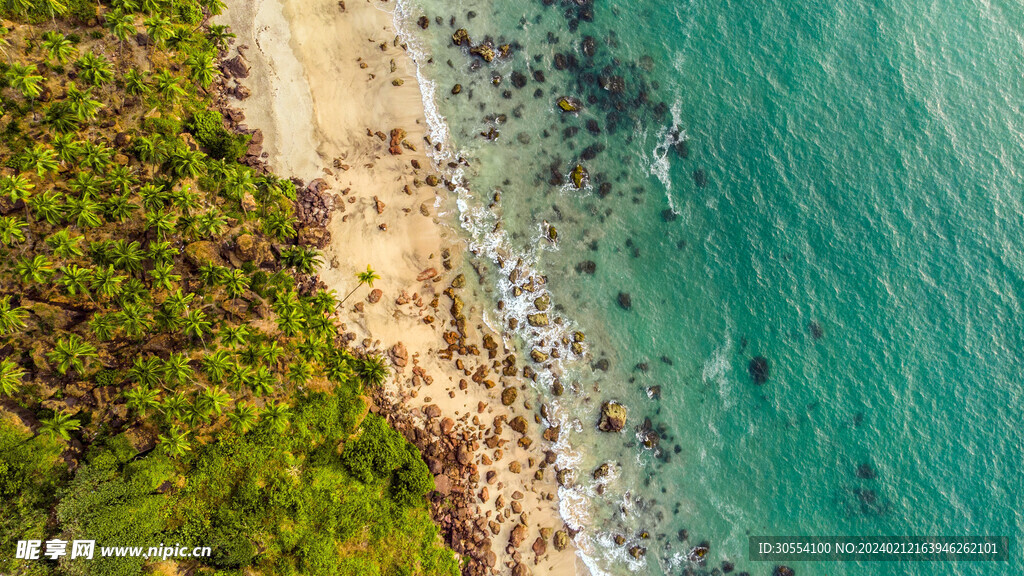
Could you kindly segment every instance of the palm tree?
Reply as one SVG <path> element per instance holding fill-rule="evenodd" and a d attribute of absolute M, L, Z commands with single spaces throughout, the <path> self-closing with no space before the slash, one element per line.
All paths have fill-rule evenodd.
<path fill-rule="evenodd" d="M 249 430 L 255 423 L 258 417 L 258 412 L 256 408 L 245 402 L 239 402 L 235 404 L 235 409 L 226 416 L 233 431 L 239 434 L 243 434 Z"/>
<path fill-rule="evenodd" d="M 42 4 L 47 8 L 51 16 L 51 20 L 55 25 L 55 15 L 63 15 L 68 13 L 68 6 L 59 0 L 41 0 Z"/>
<path fill-rule="evenodd" d="M 153 324 L 153 320 L 149 317 L 152 311 L 149 307 L 142 304 L 134 303 L 125 303 L 120 313 L 121 323 L 126 335 L 132 338 L 141 338 Z"/>
<path fill-rule="evenodd" d="M 295 237 L 296 231 L 293 224 L 294 220 L 289 216 L 278 213 L 271 213 L 263 218 L 264 230 L 266 233 L 279 239 L 280 240 L 287 241 Z"/>
<path fill-rule="evenodd" d="M 203 285 L 208 286 L 215 286 L 222 283 L 228 274 L 227 268 L 209 262 L 200 266 L 198 272 L 198 276 Z"/>
<path fill-rule="evenodd" d="M 114 265 L 119 268 L 133 273 L 141 270 L 141 266 L 145 256 L 140 243 L 137 241 L 128 242 L 122 239 L 113 242 L 110 253 Z"/>
<path fill-rule="evenodd" d="M 6 72 L 5 75 L 11 87 L 21 92 L 23 96 L 29 99 L 35 99 L 42 93 L 44 77 L 37 74 L 37 68 L 35 64 L 26 64 L 12 63 Z"/>
<path fill-rule="evenodd" d="M 66 63 L 75 53 L 75 49 L 71 41 L 67 39 L 63 33 L 56 31 L 50 31 L 44 34 L 44 39 L 43 46 L 47 53 L 49 59 L 55 60 L 62 64 Z"/>
<path fill-rule="evenodd" d="M 207 36 L 211 43 L 221 50 L 226 50 L 228 45 L 228 40 L 237 36 L 230 32 L 228 26 L 224 25 L 213 24 L 208 27 Z"/>
<path fill-rule="evenodd" d="M 184 144 L 181 144 L 170 152 L 168 160 L 172 173 L 177 177 L 184 177 L 197 178 L 204 167 L 204 159 L 206 155 L 198 150 L 194 151 L 187 148 Z"/>
<path fill-rule="evenodd" d="M 157 263 L 170 263 L 174 257 L 179 253 L 178 249 L 174 247 L 172 243 L 168 241 L 160 241 L 158 242 L 150 242 L 147 248 L 147 254 L 150 259 Z"/>
<path fill-rule="evenodd" d="M 120 55 L 123 49 L 123 46 L 129 37 L 133 36 L 137 33 L 137 29 L 135 28 L 133 16 L 129 13 L 122 13 L 119 9 L 112 12 L 108 12 L 105 17 L 107 24 L 119 42 L 118 54 Z"/>
<path fill-rule="evenodd" d="M 175 284 L 181 280 L 181 276 L 171 273 L 173 269 L 173 264 L 169 263 L 161 263 L 155 265 L 149 274 L 152 276 L 154 288 L 161 288 L 169 291 L 173 289 Z"/>
<path fill-rule="evenodd" d="M 304 385 L 308 383 L 312 377 L 313 373 L 313 368 L 310 363 L 300 358 L 290 364 L 287 375 L 289 380 L 296 385 Z"/>
<path fill-rule="evenodd" d="M 199 397 L 199 403 L 207 413 L 216 413 L 219 417 L 222 413 L 224 408 L 230 400 L 230 395 L 222 388 L 216 385 L 208 388 L 201 393 Z"/>
<path fill-rule="evenodd" d="M 128 408 L 134 411 L 139 418 L 144 418 L 149 411 L 158 409 L 161 404 L 159 400 L 159 392 L 145 387 L 138 387 L 124 393 L 124 397 Z"/>
<path fill-rule="evenodd" d="M 266 422 L 272 431 L 278 433 L 282 433 L 287 426 L 291 413 L 289 405 L 272 401 L 267 403 L 263 411 L 262 418 L 262 422 Z"/>
<path fill-rule="evenodd" d="M 72 236 L 68 229 L 62 229 L 46 239 L 46 243 L 51 247 L 55 256 L 66 259 L 83 256 L 84 253 L 80 245 L 83 236 Z"/>
<path fill-rule="evenodd" d="M 227 218 L 219 209 L 211 208 L 210 210 L 198 216 L 195 221 L 194 225 L 196 232 L 200 237 L 207 238 L 220 236 L 226 227 L 227 223 Z"/>
<path fill-rule="evenodd" d="M 239 390 L 250 385 L 254 380 L 254 371 L 250 365 L 237 362 L 233 362 L 230 367 L 227 380 L 230 386 L 235 390 Z"/>
<path fill-rule="evenodd" d="M 389 374 L 389 369 L 384 358 L 378 355 L 374 355 L 364 358 L 359 364 L 358 374 L 366 386 L 381 386 L 386 380 Z"/>
<path fill-rule="evenodd" d="M 52 190 L 31 198 L 28 202 L 29 207 L 31 207 L 37 219 L 44 220 L 50 224 L 55 226 L 63 222 L 66 211 L 66 207 L 63 193 Z"/>
<path fill-rule="evenodd" d="M 218 70 L 215 64 L 213 55 L 209 52 L 198 52 L 191 55 L 186 62 L 190 69 L 190 77 L 193 81 L 204 89 L 208 89 L 218 74 Z"/>
<path fill-rule="evenodd" d="M 192 381 L 193 373 L 193 369 L 190 363 L 190 359 L 187 354 L 180 352 L 178 353 L 172 353 L 169 357 L 163 364 L 163 369 L 164 377 L 167 382 L 175 385 L 186 384 Z"/>
<path fill-rule="evenodd" d="M 146 214 L 146 226 L 147 230 L 155 230 L 158 239 L 162 240 L 168 236 L 173 235 L 177 227 L 177 216 L 173 213 L 156 210 Z"/>
<path fill-rule="evenodd" d="M 177 314 L 183 314 L 186 309 L 194 299 L 195 295 L 194 293 L 183 293 L 181 288 L 177 288 L 175 291 L 169 294 L 163 305 Z"/>
<path fill-rule="evenodd" d="M 158 358 L 152 356 L 136 357 L 128 373 L 130 379 L 138 383 L 140 387 L 149 388 L 156 386 L 162 380 L 164 366 Z"/>
<path fill-rule="evenodd" d="M 76 295 L 80 293 L 84 295 L 88 295 L 88 290 L 92 277 L 92 271 L 88 269 L 82 268 L 75 264 L 71 264 L 60 268 L 61 275 L 60 282 L 67 291 L 69 295 Z"/>
<path fill-rule="evenodd" d="M 98 227 L 103 224 L 102 209 L 100 203 L 88 196 L 84 196 L 81 198 L 69 198 L 67 202 L 67 208 L 68 214 L 79 228 L 85 229 Z"/>
<path fill-rule="evenodd" d="M 380 276 L 376 274 L 368 264 L 366 271 L 364 272 L 357 273 L 356 276 L 359 282 L 355 288 L 348 294 L 345 297 L 339 304 L 340 307 L 358 288 L 365 284 L 372 288 L 374 281 L 380 279 Z"/>
<path fill-rule="evenodd" d="M 135 210 L 139 207 L 131 202 L 131 196 L 129 192 L 124 194 L 112 196 L 107 199 L 103 206 L 106 214 L 111 221 L 126 222 Z"/>
<path fill-rule="evenodd" d="M 57 371 L 64 376 L 70 368 L 80 375 L 84 375 L 87 363 L 90 359 L 99 356 L 96 347 L 86 342 L 79 336 L 73 333 L 66 338 L 58 339 L 53 350 L 46 355 L 57 364 Z"/>
<path fill-rule="evenodd" d="M 137 70 L 133 68 L 126 72 L 123 77 L 125 85 L 124 91 L 131 96 L 142 96 L 150 91 L 146 78 Z"/>
<path fill-rule="evenodd" d="M 179 82 L 177 77 L 167 69 L 163 69 L 153 76 L 156 89 L 165 102 L 171 105 L 177 104 L 179 98 L 186 96 L 186 92 Z"/>
<path fill-rule="evenodd" d="M 203 367 L 210 381 L 214 383 L 219 383 L 224 381 L 227 374 L 231 368 L 232 362 L 230 354 L 224 350 L 218 350 L 212 354 L 206 356 L 203 360 Z"/>
<path fill-rule="evenodd" d="M 0 336 L 5 336 L 13 334 L 25 328 L 25 320 L 29 314 L 23 307 L 12 307 L 10 301 L 12 296 L 4 296 L 0 298 Z"/>
<path fill-rule="evenodd" d="M 93 119 L 98 112 L 104 106 L 98 100 L 92 99 L 92 87 L 80 91 L 75 82 L 69 82 L 66 89 L 66 96 L 65 101 L 78 120 L 83 121 Z"/>
<path fill-rule="evenodd" d="M 137 179 L 132 172 L 130 167 L 122 165 L 115 165 L 106 172 L 106 184 L 122 194 L 129 192 L 131 188 L 137 181 Z"/>
<path fill-rule="evenodd" d="M 178 419 L 182 417 L 189 403 L 185 396 L 180 393 L 166 395 L 161 403 L 160 409 L 167 419 Z"/>
<path fill-rule="evenodd" d="M 70 439 L 70 433 L 80 429 L 80 420 L 73 418 L 71 414 L 63 410 L 55 413 L 53 417 L 41 421 L 42 424 L 39 430 L 39 434 L 44 434 L 53 437 L 60 437 L 66 441 Z"/>
<path fill-rule="evenodd" d="M 63 163 L 77 163 L 81 147 L 81 143 L 75 139 L 75 136 L 71 134 L 61 134 L 54 137 L 51 144 Z"/>
<path fill-rule="evenodd" d="M 31 192 L 35 186 L 28 178 L 21 174 L 16 175 L 0 177 L 0 193 L 6 194 L 12 202 L 25 201 L 29 199 Z"/>
<path fill-rule="evenodd" d="M 28 228 L 28 224 L 22 219 L 16 216 L 5 216 L 0 218 L 0 243 L 10 246 L 16 243 L 24 242 L 27 239 L 23 231 Z"/>
<path fill-rule="evenodd" d="M 173 27 L 170 20 L 161 16 L 157 15 L 145 19 L 143 23 L 146 28 L 147 33 L 151 39 L 158 48 L 163 48 L 166 42 L 171 36 L 173 31 Z"/>
<path fill-rule="evenodd" d="M 119 326 L 117 314 L 111 314 L 95 313 L 90 319 L 88 323 L 90 329 L 98 341 L 104 342 L 112 339 L 115 331 Z"/>
<path fill-rule="evenodd" d="M 173 456 L 180 456 L 191 450 L 191 445 L 187 437 L 187 433 L 182 431 L 176 427 L 172 427 L 167 435 L 159 435 L 158 440 L 162 449 Z"/>
<path fill-rule="evenodd" d="M 93 197 L 99 194 L 102 188 L 102 180 L 90 172 L 84 171 L 78 171 L 72 177 L 67 180 L 67 186 L 69 190 L 83 197 Z M 100 161 L 97 149 L 92 143 L 85 143 L 82 148 L 84 155 L 82 163 L 91 165 Z"/>
<path fill-rule="evenodd" d="M 333 382 L 341 384 L 345 384 L 349 382 L 353 376 L 354 372 L 346 356 L 336 351 L 328 357 L 325 367 L 325 375 Z"/>
<path fill-rule="evenodd" d="M 114 155 L 114 150 L 103 143 L 96 143 L 85 141 L 82 145 L 82 165 L 98 172 L 105 172 L 112 162 Z"/>
<path fill-rule="evenodd" d="M 104 268 L 99 268 L 93 271 L 91 288 L 99 295 L 108 298 L 112 298 L 118 294 L 121 282 L 128 277 L 124 275 L 119 275 L 112 265 L 108 265 Z"/>
<path fill-rule="evenodd" d="M 25 372 L 13 361 L 9 359 L 0 360 L 0 393 L 6 396 L 12 396 L 19 391 Z"/>
<path fill-rule="evenodd" d="M 73 133 L 78 130 L 78 125 L 79 117 L 72 109 L 70 104 L 64 101 L 60 101 L 51 103 L 47 108 L 42 122 L 48 126 L 55 132 L 62 135 L 67 135 Z"/>
<path fill-rule="evenodd" d="M 41 284 L 46 282 L 54 271 L 52 262 L 44 256 L 37 254 L 33 258 L 23 257 L 16 263 L 15 270 L 25 284 L 33 283 L 37 284 Z"/>
<path fill-rule="evenodd" d="M 221 343 L 226 346 L 238 346 L 243 345 L 249 341 L 249 329 L 245 324 L 237 326 L 232 326 L 226 325 L 221 328 L 220 333 Z"/>
<path fill-rule="evenodd" d="M 212 323 L 204 312 L 198 309 L 193 309 L 188 312 L 184 320 L 184 331 L 187 336 L 198 338 L 205 344 L 204 335 L 212 332 Z"/>
<path fill-rule="evenodd" d="M 287 267 L 294 267 L 299 273 L 306 274 L 312 274 L 320 264 L 318 253 L 316 249 L 303 246 L 295 246 L 282 251 L 282 258 L 283 264 Z M 372 287 L 372 280 L 380 278 L 374 275 L 370 282 Z"/>
<path fill-rule="evenodd" d="M 39 178 L 44 178 L 48 173 L 55 172 L 59 169 L 59 164 L 56 151 L 41 144 L 37 143 L 31 147 L 24 150 L 19 156 L 19 167 L 23 170 L 36 172 Z"/>
<path fill-rule="evenodd" d="M 237 298 L 243 295 L 250 285 L 250 280 L 241 269 L 231 269 L 226 275 L 224 279 L 224 283 L 227 293 L 230 298 Z"/>
<path fill-rule="evenodd" d="M 99 86 L 108 83 L 113 80 L 113 67 L 109 60 L 102 55 L 98 55 L 90 51 L 79 58 L 76 62 L 76 66 L 82 79 L 94 86 Z"/>

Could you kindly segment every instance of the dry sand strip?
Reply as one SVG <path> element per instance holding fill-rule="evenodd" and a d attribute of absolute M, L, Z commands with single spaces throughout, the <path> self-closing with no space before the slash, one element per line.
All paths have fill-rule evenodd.
<path fill-rule="evenodd" d="M 432 494 L 437 510 L 447 498 L 460 507 L 439 520 L 454 549 L 480 559 L 474 573 L 572 575 L 582 568 L 558 514 L 556 474 L 536 411 L 525 401 L 527 386 L 500 363 L 511 354 L 499 337 L 482 329 L 482 305 L 452 305 L 461 292 L 446 290 L 465 281 L 457 276 L 464 248 L 455 233 L 437 219 L 435 195 L 448 193 L 443 186 L 428 186 L 432 163 L 424 152 L 426 129 L 423 107 L 411 60 L 400 45 L 388 6 L 350 0 L 344 10 L 337 0 L 230 0 L 222 20 L 238 36 L 235 45 L 251 66 L 248 77 L 236 80 L 250 90 L 251 97 L 231 104 L 244 110 L 247 126 L 263 131 L 266 160 L 274 171 L 309 181 L 321 177 L 338 197 L 321 279 L 342 297 L 354 287 L 354 275 L 370 264 L 381 275 L 372 292 L 364 287 L 346 302 L 346 327 L 356 346 L 387 352 L 397 373 L 380 402 L 384 409 L 402 407 L 397 419 L 418 427 L 418 442 L 447 496 Z M 509 407 L 501 401 L 512 397 L 509 389 L 519 392 Z M 465 316 L 457 328 L 452 315 Z M 407 132 L 393 139 L 395 128 Z"/>

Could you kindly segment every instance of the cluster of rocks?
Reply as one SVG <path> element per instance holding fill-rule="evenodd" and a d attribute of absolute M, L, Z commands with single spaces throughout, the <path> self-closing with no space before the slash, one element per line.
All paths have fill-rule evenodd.
<path fill-rule="evenodd" d="M 329 192 L 329 185 L 323 179 L 317 178 L 298 191 L 295 202 L 295 211 L 296 217 L 299 222 L 298 235 L 301 243 L 321 249 L 325 248 L 330 243 L 331 235 L 328 228 L 337 204 L 344 210 L 344 204 L 337 203 L 335 195 Z"/>

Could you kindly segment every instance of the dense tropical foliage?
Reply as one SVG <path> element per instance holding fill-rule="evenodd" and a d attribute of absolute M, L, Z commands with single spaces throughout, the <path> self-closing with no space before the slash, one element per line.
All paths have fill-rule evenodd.
<path fill-rule="evenodd" d="M 377 416 L 367 416 L 363 392 L 387 379 L 387 365 L 379 356 L 354 354 L 342 345 L 336 296 L 309 281 L 319 261 L 316 250 L 297 243 L 293 182 L 239 164 L 249 139 L 231 131 L 211 104 L 219 73 L 216 63 L 231 34 L 208 20 L 224 8 L 219 0 L 118 0 L 101 5 L 89 0 L 0 0 L 0 14 L 16 23 L 0 29 L 0 405 L 0 571 L 5 574 L 138 574 L 159 569 L 154 560 L 110 558 L 91 565 L 69 560 L 16 561 L 8 550 L 18 539 L 87 538 L 111 545 L 157 545 L 162 542 L 212 546 L 214 555 L 183 567 L 198 574 L 454 574 L 457 567 L 451 554 L 441 546 L 423 499 L 433 480 L 415 448 Z M 360 281 L 371 285 L 376 275 L 370 269 Z"/>

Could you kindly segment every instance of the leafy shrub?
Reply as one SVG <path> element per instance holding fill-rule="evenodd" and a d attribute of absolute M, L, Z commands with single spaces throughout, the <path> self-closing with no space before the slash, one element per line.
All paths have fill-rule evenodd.
<path fill-rule="evenodd" d="M 342 461 L 353 476 L 366 484 L 375 480 L 388 478 L 394 470 L 406 464 L 409 459 L 409 453 L 405 448 L 406 440 L 397 432 L 388 426 L 384 418 L 371 414 L 364 419 L 360 435 L 347 443 L 341 457 Z"/>
<path fill-rule="evenodd" d="M 391 498 L 397 503 L 404 506 L 414 506 L 423 502 L 423 496 L 434 489 L 434 482 L 429 470 L 412 444 L 407 444 L 407 449 L 410 453 L 406 464 L 395 470 L 390 487 Z"/>
<path fill-rule="evenodd" d="M 246 135 L 232 134 L 225 129 L 223 123 L 223 117 L 219 111 L 205 110 L 194 114 L 191 126 L 192 131 L 198 143 L 208 150 L 211 157 L 219 159 L 236 160 L 246 152 L 250 137 Z"/>
<path fill-rule="evenodd" d="M 202 10 L 197 3 L 190 1 L 183 1 L 177 5 L 177 13 L 178 17 L 182 23 L 190 25 L 196 25 L 202 20 L 203 16 Z"/>

